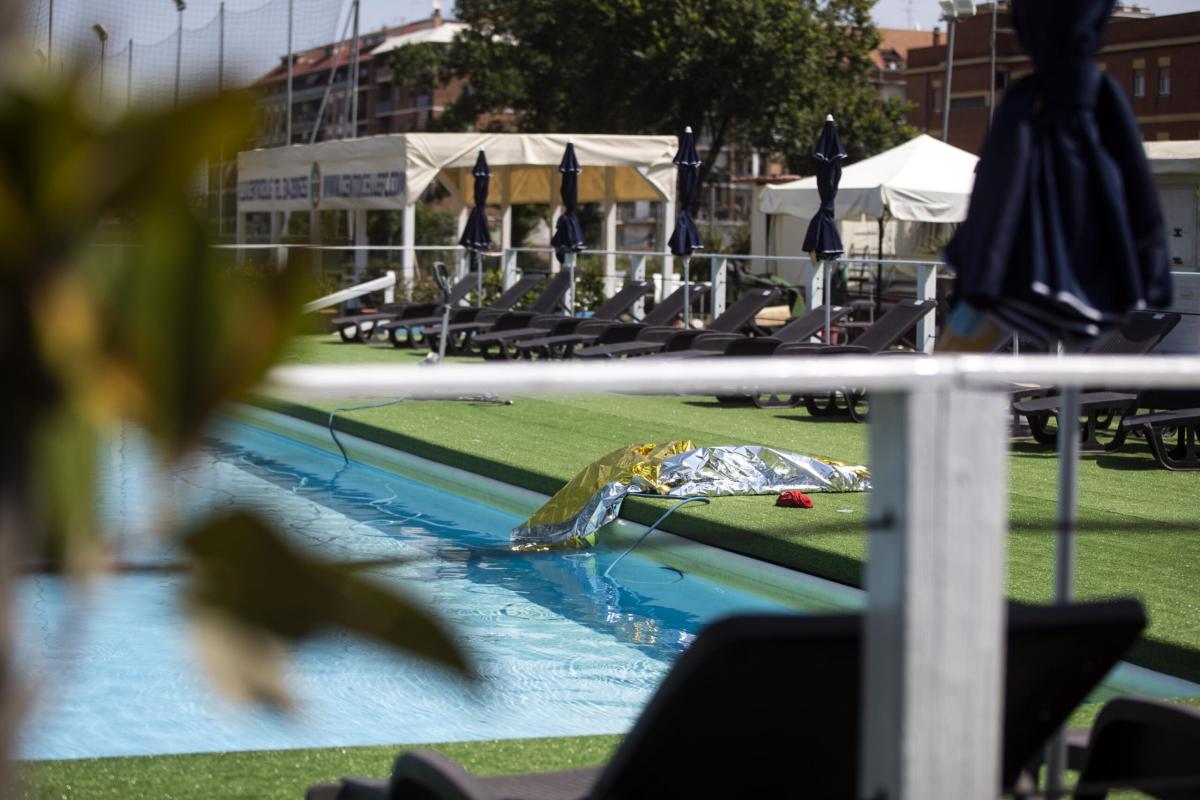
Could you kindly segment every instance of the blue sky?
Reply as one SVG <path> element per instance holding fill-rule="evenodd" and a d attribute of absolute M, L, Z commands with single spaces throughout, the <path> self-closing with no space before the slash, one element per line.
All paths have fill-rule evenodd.
<path fill-rule="evenodd" d="M 937 23 L 938 7 L 936 0 L 880 0 L 876 7 L 875 15 L 878 24 L 885 27 L 908 27 L 910 12 L 913 21 L 927 30 Z M 367 28 L 428 17 L 432 6 L 431 0 L 362 0 L 362 24 Z M 1138 4 L 1149 8 L 1159 14 L 1169 14 L 1200 10 L 1200 0 L 1142 0 Z M 444 0 L 443 9 L 452 8 L 452 0 Z M 1131 0 L 1122 0 L 1127 3 Z"/>

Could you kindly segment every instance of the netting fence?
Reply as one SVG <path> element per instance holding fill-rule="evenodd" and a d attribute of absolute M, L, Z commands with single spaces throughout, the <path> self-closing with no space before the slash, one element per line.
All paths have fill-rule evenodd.
<path fill-rule="evenodd" d="M 167 104 L 208 93 L 251 85 L 286 59 L 290 16 L 292 53 L 330 43 L 337 38 L 339 21 L 349 3 L 339 0 L 190 0 L 181 12 L 173 0 L 33 0 L 27 3 L 22 28 L 27 44 L 42 54 L 52 72 L 79 71 L 94 83 L 97 97 L 114 105 Z"/>

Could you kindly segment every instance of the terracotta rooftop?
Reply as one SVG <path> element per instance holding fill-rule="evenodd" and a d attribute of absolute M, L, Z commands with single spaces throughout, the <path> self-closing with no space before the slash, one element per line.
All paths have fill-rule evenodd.
<path fill-rule="evenodd" d="M 932 32 L 906 29 L 900 29 L 878 28 L 882 40 L 879 46 L 872 52 L 871 56 L 877 67 L 881 69 L 885 68 L 883 53 L 890 50 L 894 50 L 902 60 L 907 60 L 908 49 L 931 46 L 934 42 Z"/>

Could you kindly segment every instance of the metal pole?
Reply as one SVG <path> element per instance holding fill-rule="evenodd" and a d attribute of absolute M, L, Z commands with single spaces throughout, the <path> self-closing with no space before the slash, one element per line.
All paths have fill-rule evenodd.
<path fill-rule="evenodd" d="M 1072 599 L 1075 567 L 1075 538 L 1078 520 L 1078 467 L 1080 447 L 1080 389 L 1076 387 L 1065 387 L 1061 396 L 1057 435 L 1057 444 L 1059 459 L 1059 476 L 1057 518 L 1055 537 L 1054 597 L 1055 603 L 1066 604 Z M 1066 765 L 1066 745 L 1062 729 L 1050 741 L 1047 768 L 1047 794 L 1051 797 L 1061 797 L 1064 788 Z"/>
<path fill-rule="evenodd" d="M 286 98 L 286 134 L 285 145 L 292 145 L 293 83 L 293 35 L 294 13 L 294 0 L 288 0 L 287 45 L 287 75 Z"/>
<path fill-rule="evenodd" d="M 943 104 L 943 122 L 942 141 L 949 143 L 949 134 L 950 100 L 952 77 L 956 22 L 955 17 L 946 17 L 948 28 L 947 68 L 946 69 Z"/>
<path fill-rule="evenodd" d="M 183 28 L 183 12 L 186 7 L 185 0 L 174 0 L 178 11 L 177 40 L 177 53 L 175 69 L 174 94 L 173 104 L 177 109 L 179 101 L 181 69 L 182 44 Z"/>
<path fill-rule="evenodd" d="M 218 238 L 223 240 L 224 196 L 224 144 L 223 137 L 219 143 L 217 165 L 217 226 Z M 223 75 L 225 24 L 225 3 L 221 2 L 219 6 L 218 72 L 217 87 L 218 96 L 223 92 Z"/>
<path fill-rule="evenodd" d="M 130 108 L 132 104 L 132 72 L 133 62 L 134 40 L 130 37 L 128 45 L 127 72 L 127 108 Z"/>
<path fill-rule="evenodd" d="M 355 0 L 353 8 L 353 33 L 351 63 L 352 69 L 352 78 L 350 84 L 352 92 L 350 102 L 351 125 L 350 138 L 357 138 L 358 107 L 359 37 L 360 1 Z"/>
<path fill-rule="evenodd" d="M 827 260 L 824 262 L 825 272 L 823 283 L 824 307 L 824 344 L 831 344 L 831 308 L 830 310 L 831 296 L 832 270 L 833 266 L 831 261 Z"/>
<path fill-rule="evenodd" d="M 217 90 L 219 95 L 223 90 L 223 77 L 225 42 L 225 3 L 221 2 L 219 6 L 218 18 L 219 24 L 218 55 L 218 67 Z"/>
<path fill-rule="evenodd" d="M 996 101 L 996 70 L 997 48 L 997 11 L 999 0 L 993 0 L 992 5 L 990 45 L 990 72 L 989 105 L 988 117 L 990 126 L 994 113 Z"/>
<path fill-rule="evenodd" d="M 100 23 L 93 25 L 93 29 L 99 39 L 100 45 L 99 76 L 98 100 L 101 107 L 103 103 L 106 48 L 106 44 L 108 36 L 106 29 Z"/>
<path fill-rule="evenodd" d="M 54 13 L 54 0 L 49 0 L 48 9 L 48 29 L 47 52 L 47 67 L 48 73 L 52 75 L 52 53 L 53 35 Z"/>
<path fill-rule="evenodd" d="M 684 281 L 684 304 L 683 321 L 685 330 L 690 330 L 690 256 L 685 255 L 682 260 L 683 261 Z"/>
<path fill-rule="evenodd" d="M 566 254 L 566 263 L 570 276 L 569 302 L 568 307 L 569 316 L 574 317 L 576 312 L 576 294 L 575 271 L 577 254 L 573 252 Z"/>

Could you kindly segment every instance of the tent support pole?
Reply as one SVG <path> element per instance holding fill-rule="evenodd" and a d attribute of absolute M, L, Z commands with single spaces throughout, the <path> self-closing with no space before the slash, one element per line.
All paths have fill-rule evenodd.
<path fill-rule="evenodd" d="M 416 205 L 411 203 L 404 207 L 402 225 L 402 242 L 401 279 L 404 285 L 405 299 L 410 299 L 415 279 L 415 272 L 416 214 Z"/>
<path fill-rule="evenodd" d="M 615 172 L 614 168 L 606 167 L 604 175 L 605 189 L 603 237 L 602 247 L 606 252 L 604 258 L 604 290 L 606 298 L 611 298 L 618 290 L 616 268 L 617 210 Z"/>
<path fill-rule="evenodd" d="M 882 311 L 883 257 L 885 229 L 886 212 L 878 218 L 878 263 L 876 269 L 875 294 L 875 316 L 878 317 Z"/>

